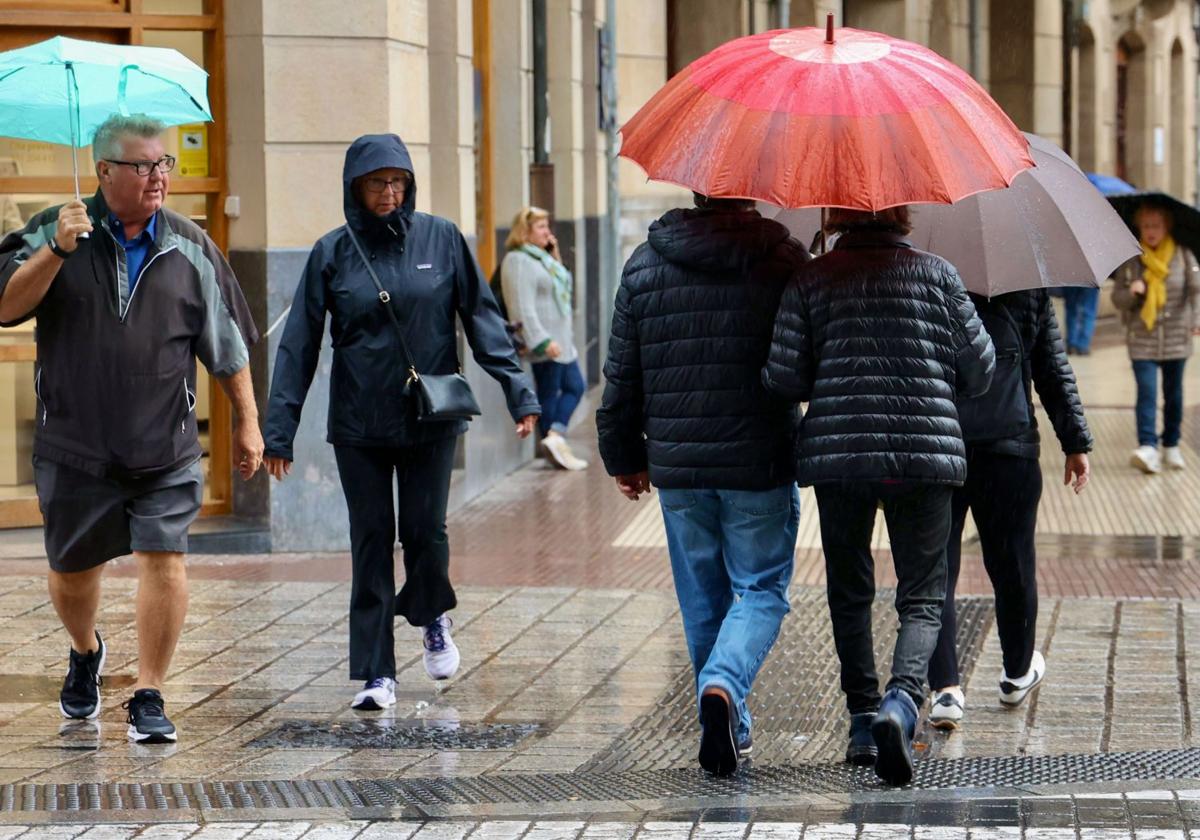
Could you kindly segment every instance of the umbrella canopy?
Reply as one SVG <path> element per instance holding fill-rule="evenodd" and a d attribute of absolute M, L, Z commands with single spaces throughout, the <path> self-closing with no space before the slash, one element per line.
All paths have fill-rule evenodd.
<path fill-rule="evenodd" d="M 902 204 L 955 201 L 980 191 L 1006 187 L 1019 172 L 1032 166 L 1025 139 L 1004 112 L 965 71 L 925 47 L 877 33 L 844 28 L 834 32 L 831 21 L 826 30 L 811 28 L 770 31 L 730 41 L 692 63 L 669 81 L 623 126 L 621 154 L 639 164 L 651 179 L 676 183 L 706 195 L 760 199 L 783 207 L 832 206 L 874 210 Z"/>
<path fill-rule="evenodd" d="M 103 44 L 60 36 L 23 48 L 0 53 L 0 136 L 82 147 L 90 144 L 97 128 L 112 114 L 143 114 L 168 125 L 212 120 L 207 97 L 207 73 L 173 49 Z M 75 167 L 76 197 L 79 193 L 76 155 L 71 155 Z"/>
<path fill-rule="evenodd" d="M 188 59 L 173 49 L 103 44 L 60 36 L 31 46 L 0 53 L 0 136 L 84 147 L 90 143 L 97 127 L 112 114 L 144 114 L 169 125 L 212 120 L 207 97 L 207 73 Z"/>
<path fill-rule="evenodd" d="M 1145 203 L 1165 209 L 1173 217 L 1172 235 L 1175 240 L 1189 249 L 1194 254 L 1200 255 L 1200 210 L 1163 192 L 1134 192 L 1126 194 L 1108 196 L 1108 201 L 1119 214 L 1135 237 L 1137 233 L 1134 218 L 1138 207 Z"/>
<path fill-rule="evenodd" d="M 1137 189 L 1118 177 L 1096 173 L 1087 173 L 1087 179 L 1105 196 L 1135 193 Z"/>
<path fill-rule="evenodd" d="M 952 205 L 924 205 L 913 208 L 913 231 L 910 238 L 917 247 L 942 256 L 956 266 L 968 290 L 989 297 L 1014 291 L 1065 286 L 1098 286 L 1119 266 L 1142 252 L 1136 239 L 1072 159 L 1054 143 L 1029 133 L 1028 142 L 1037 166 L 1020 174 L 1009 189 L 980 193 Z M 810 211 L 782 211 L 775 216 L 804 241 L 820 226 L 819 216 Z"/>

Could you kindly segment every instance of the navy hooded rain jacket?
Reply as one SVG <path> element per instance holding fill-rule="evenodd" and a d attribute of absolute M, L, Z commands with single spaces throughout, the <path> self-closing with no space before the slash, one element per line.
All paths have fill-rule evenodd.
<path fill-rule="evenodd" d="M 305 397 L 315 373 L 328 312 L 333 349 L 327 440 L 334 445 L 394 447 L 415 445 L 462 434 L 466 421 L 418 423 L 413 400 L 404 387 L 407 374 L 396 332 L 364 263 L 343 226 L 323 236 L 313 248 L 297 290 L 276 357 L 265 430 L 266 455 L 293 460 L 293 444 Z M 502 385 L 513 420 L 540 412 L 538 400 L 517 359 L 493 297 L 459 229 L 448 220 L 415 211 L 416 181 L 412 178 L 401 208 L 380 218 L 358 205 L 351 184 L 358 177 L 384 167 L 414 171 L 408 151 L 398 136 L 389 134 L 362 136 L 348 148 L 343 174 L 344 211 L 348 223 L 364 248 L 405 329 L 405 337 L 419 373 L 450 374 L 458 368 L 456 316 L 460 318 L 477 363 Z"/>

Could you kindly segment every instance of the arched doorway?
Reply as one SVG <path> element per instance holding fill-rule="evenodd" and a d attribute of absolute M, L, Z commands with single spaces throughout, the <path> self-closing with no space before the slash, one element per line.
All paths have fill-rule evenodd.
<path fill-rule="evenodd" d="M 1149 170 L 1146 89 L 1146 62 L 1144 42 L 1134 33 L 1128 33 L 1119 40 L 1117 48 L 1116 146 L 1117 176 L 1135 185 L 1147 185 Z"/>
<path fill-rule="evenodd" d="M 1085 171 L 1095 171 L 1097 167 L 1097 150 L 1096 137 L 1097 129 L 1096 46 L 1093 32 L 1085 23 L 1079 26 L 1078 64 L 1077 131 L 1075 135 L 1074 149 L 1069 150 L 1075 159 Z"/>

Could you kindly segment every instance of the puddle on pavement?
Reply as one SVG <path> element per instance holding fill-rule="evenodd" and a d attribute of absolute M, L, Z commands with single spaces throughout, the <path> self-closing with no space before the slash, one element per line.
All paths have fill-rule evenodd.
<path fill-rule="evenodd" d="M 63 684 L 63 676 L 59 674 L 39 676 L 6 674 L 0 676 L 0 703 L 36 703 L 57 701 Z M 135 683 L 135 677 L 131 674 L 118 674 L 103 677 L 103 690 L 129 688 Z"/>

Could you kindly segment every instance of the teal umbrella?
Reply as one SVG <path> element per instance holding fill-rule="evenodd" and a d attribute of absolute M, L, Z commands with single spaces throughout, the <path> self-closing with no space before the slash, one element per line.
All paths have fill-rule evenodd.
<path fill-rule="evenodd" d="M 27 47 L 0 53 L 0 136 L 69 145 L 77 149 L 90 144 L 97 128 L 112 114 L 143 114 L 169 125 L 212 120 L 207 97 L 207 73 L 174 49 L 104 44 L 58 36 Z M 76 195 L 79 196 L 77 155 L 73 155 Z"/>

